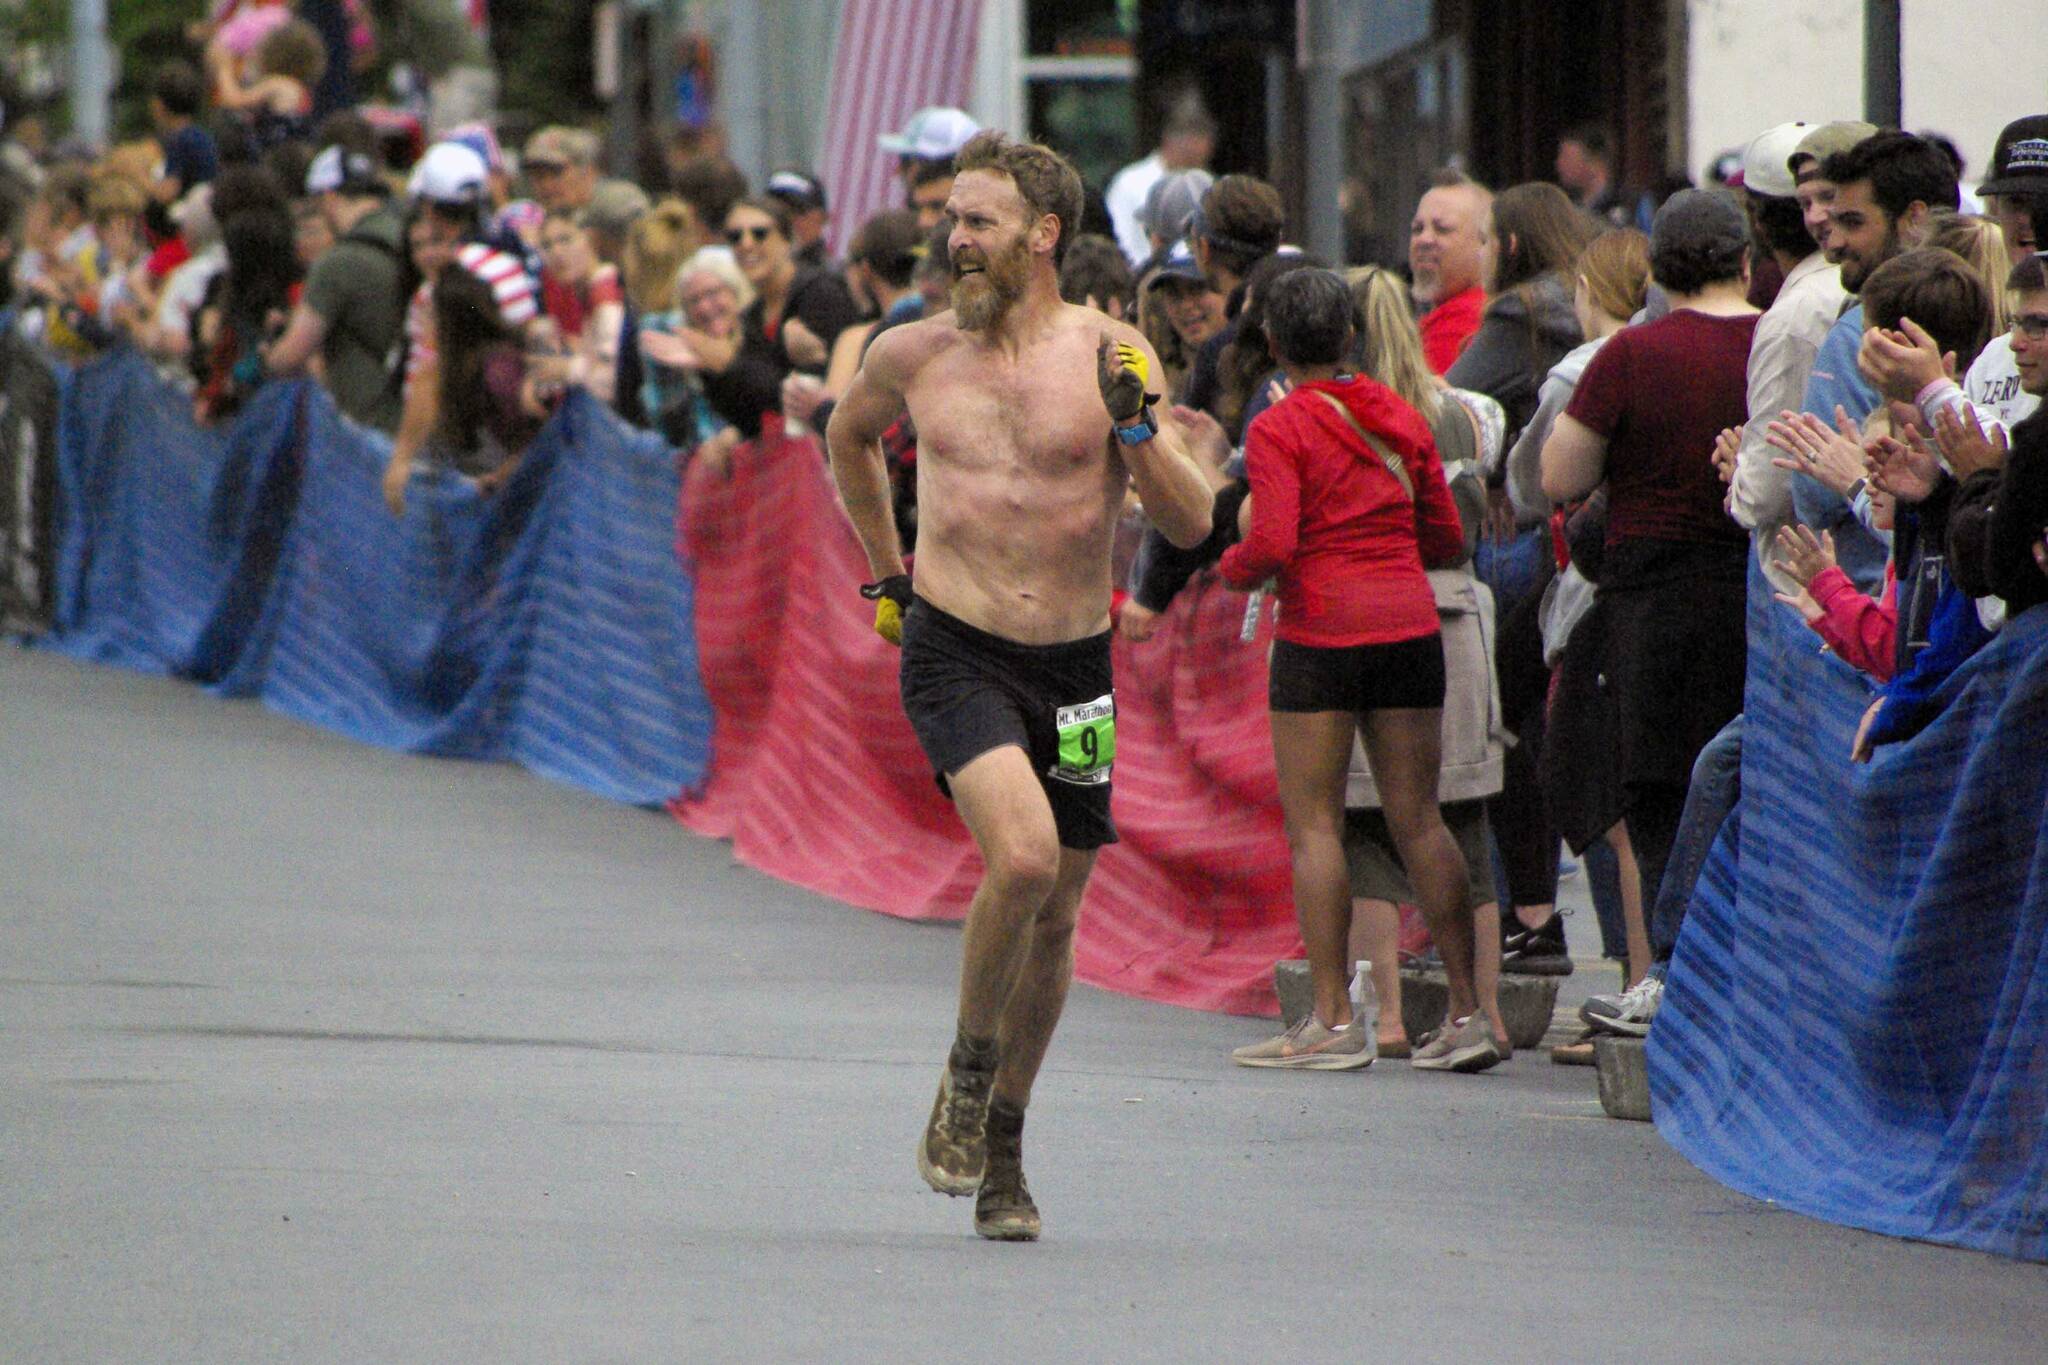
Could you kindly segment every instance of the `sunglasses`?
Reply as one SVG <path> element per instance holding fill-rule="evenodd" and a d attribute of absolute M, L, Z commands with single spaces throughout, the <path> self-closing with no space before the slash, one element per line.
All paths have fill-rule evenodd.
<path fill-rule="evenodd" d="M 728 243 L 735 245 L 748 240 L 758 243 L 764 242 L 777 231 L 773 226 L 758 226 L 727 228 L 724 235 Z"/>
<path fill-rule="evenodd" d="M 2038 341 L 2048 338 L 2048 314 L 2034 313 L 2017 314 L 2012 318 L 2013 330 L 2022 334 L 2032 341 Z"/>

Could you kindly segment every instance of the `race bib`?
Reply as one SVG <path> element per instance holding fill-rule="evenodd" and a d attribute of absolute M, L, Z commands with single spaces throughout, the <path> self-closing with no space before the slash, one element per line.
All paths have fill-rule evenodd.
<path fill-rule="evenodd" d="M 1049 774 L 1052 778 L 1079 785 L 1101 785 L 1109 782 L 1115 750 L 1115 711 L 1113 695 L 1106 695 L 1092 701 L 1055 709 L 1055 720 L 1058 742 L 1057 759 Z"/>

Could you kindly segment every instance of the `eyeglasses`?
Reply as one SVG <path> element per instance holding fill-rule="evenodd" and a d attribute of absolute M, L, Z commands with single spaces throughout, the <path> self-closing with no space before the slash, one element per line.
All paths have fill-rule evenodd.
<path fill-rule="evenodd" d="M 2048 337 L 2048 314 L 2034 313 L 2026 313 L 2013 316 L 2012 322 L 2014 331 L 2023 335 L 2031 341 L 2040 341 Z"/>
<path fill-rule="evenodd" d="M 747 227 L 726 228 L 725 236 L 728 243 L 735 245 L 747 240 L 751 240 L 757 243 L 764 242 L 777 231 L 774 227 L 762 225 Z"/>

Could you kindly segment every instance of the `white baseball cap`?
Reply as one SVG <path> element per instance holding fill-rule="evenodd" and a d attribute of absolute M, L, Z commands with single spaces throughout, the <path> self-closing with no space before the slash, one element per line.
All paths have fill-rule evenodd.
<path fill-rule="evenodd" d="M 879 135 L 877 142 L 883 151 L 920 160 L 940 160 L 952 157 L 982 128 L 972 117 L 960 109 L 948 107 L 926 107 L 914 112 L 899 133 Z"/>
<path fill-rule="evenodd" d="M 1768 197 L 1790 198 L 1795 195 L 1796 185 L 1788 163 L 1804 138 L 1813 131 L 1812 126 L 1801 120 L 1777 125 L 1757 135 L 1745 150 L 1742 160 L 1743 189 Z"/>
<path fill-rule="evenodd" d="M 480 201 L 485 195 L 488 172 L 485 160 L 471 147 L 461 142 L 440 142 L 431 147 L 415 167 L 408 183 L 408 193 L 412 198 L 447 204 L 462 204 Z"/>

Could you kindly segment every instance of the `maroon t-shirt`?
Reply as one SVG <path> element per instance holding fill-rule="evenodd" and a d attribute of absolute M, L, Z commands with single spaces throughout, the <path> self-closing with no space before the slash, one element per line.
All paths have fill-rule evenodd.
<path fill-rule="evenodd" d="M 1721 318 L 1683 308 L 1655 321 L 1616 332 L 1589 362 L 1565 413 L 1608 440 L 1605 474 L 1609 492 L 1607 545 L 1627 541 L 1746 544 L 1747 534 L 1723 509 L 1723 490 L 1711 458 L 1719 431 L 1747 421 L 1747 365 L 1757 314 Z"/>

